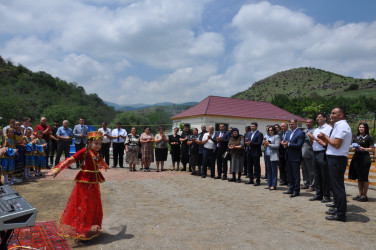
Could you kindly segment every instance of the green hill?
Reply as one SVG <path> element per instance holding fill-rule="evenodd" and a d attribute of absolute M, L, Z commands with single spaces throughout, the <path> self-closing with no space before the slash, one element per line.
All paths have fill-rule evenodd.
<path fill-rule="evenodd" d="M 372 97 L 376 95 L 376 81 L 373 79 L 360 79 L 349 77 L 318 69 L 307 67 L 303 67 L 280 72 L 254 83 L 251 87 L 244 91 L 238 93 L 233 96 L 233 98 L 265 101 L 271 101 L 275 95 L 283 94 L 293 98 L 295 97 L 330 96 L 336 94 L 346 97 L 355 97 L 363 95 Z"/>
<path fill-rule="evenodd" d="M 99 98 L 97 94 L 86 94 L 84 88 L 74 83 L 69 83 L 44 72 L 33 72 L 21 65 L 16 66 L 10 61 L 6 61 L 0 56 L 0 91 L 1 95 L 0 102 L 0 117 L 2 117 L 0 123 L 7 124 L 10 118 L 21 119 L 27 116 L 31 117 L 34 124 L 38 123 L 41 116 L 47 117 L 49 123 L 56 119 L 62 120 L 67 119 L 74 125 L 80 117 L 84 117 L 87 124 L 100 124 L 103 120 L 112 121 L 116 114 L 114 108 L 107 105 Z"/>

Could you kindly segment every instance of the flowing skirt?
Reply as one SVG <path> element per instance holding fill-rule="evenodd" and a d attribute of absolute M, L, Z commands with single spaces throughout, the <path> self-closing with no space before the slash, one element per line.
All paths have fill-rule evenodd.
<path fill-rule="evenodd" d="M 61 217 L 59 228 L 59 234 L 65 237 L 71 237 L 83 240 L 89 240 L 99 235 L 102 225 L 103 214 L 99 184 L 89 184 L 76 182 L 75 186 L 68 201 L 67 205 Z"/>

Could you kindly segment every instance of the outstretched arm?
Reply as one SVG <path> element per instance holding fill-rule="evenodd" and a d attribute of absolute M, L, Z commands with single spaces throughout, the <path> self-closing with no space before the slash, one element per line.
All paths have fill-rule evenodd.
<path fill-rule="evenodd" d="M 55 178 L 61 171 L 67 168 L 72 164 L 76 162 L 77 161 L 73 158 L 75 157 L 70 157 L 61 162 L 53 168 L 46 174 Z"/>
<path fill-rule="evenodd" d="M 104 159 L 102 158 L 101 162 L 98 164 L 100 169 L 104 169 L 106 172 L 108 168 L 109 168 Z"/>

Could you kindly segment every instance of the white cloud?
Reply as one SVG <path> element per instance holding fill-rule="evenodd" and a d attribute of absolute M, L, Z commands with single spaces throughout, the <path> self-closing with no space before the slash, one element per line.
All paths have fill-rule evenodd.
<path fill-rule="evenodd" d="M 96 92 L 102 98 L 122 104 L 143 102 L 150 103 L 162 102 L 167 100 L 176 102 L 197 101 L 209 95 L 229 96 L 246 89 L 254 82 L 277 72 L 295 67 L 311 66 L 350 76 L 371 78 L 376 76 L 374 68 L 376 64 L 376 23 L 347 23 L 339 21 L 330 25 L 322 25 L 306 14 L 266 2 L 243 5 L 235 15 L 222 24 L 223 30 L 219 28 L 213 33 L 203 19 L 204 12 L 215 16 L 216 12 L 204 11 L 209 6 L 218 2 L 211 0 L 108 0 L 77 0 L 36 1 L 15 0 L 0 2 L 0 55 L 6 59 L 10 58 L 15 64 L 19 63 L 36 71 L 42 70 L 60 78 L 84 86 L 88 93 Z M 222 6 L 233 3 L 222 1 Z"/>

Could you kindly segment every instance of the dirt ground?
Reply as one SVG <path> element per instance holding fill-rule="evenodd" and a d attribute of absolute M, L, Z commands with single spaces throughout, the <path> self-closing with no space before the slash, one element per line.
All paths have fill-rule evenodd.
<path fill-rule="evenodd" d="M 208 178 L 204 179 L 186 173 L 169 171 L 163 172 L 129 172 L 128 168 L 122 169 L 108 169 L 104 175 L 107 181 L 101 185 L 101 190 L 104 213 L 102 234 L 97 238 L 87 242 L 68 240 L 73 249 L 233 249 L 325 249 L 374 249 L 376 245 L 376 189 L 369 190 L 369 202 L 361 203 L 351 199 L 357 192 L 356 184 L 346 184 L 348 196 L 348 214 L 346 223 L 325 221 L 325 205 L 317 201 L 307 201 L 313 194 L 302 190 L 300 197 L 290 198 L 282 193 L 287 187 L 278 187 L 277 191 L 265 190 L 265 179 L 259 187 L 244 185 L 245 177 L 242 184 Z M 38 209 L 37 221 L 53 220 L 57 221 L 65 206 L 74 184 L 73 179 L 78 171 L 66 169 L 55 179 L 48 177 L 13 186 L 26 200 Z"/>

